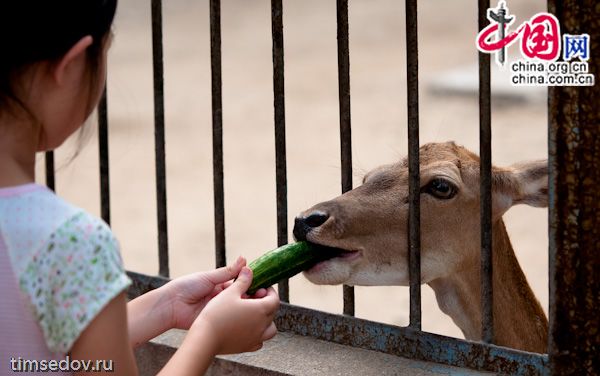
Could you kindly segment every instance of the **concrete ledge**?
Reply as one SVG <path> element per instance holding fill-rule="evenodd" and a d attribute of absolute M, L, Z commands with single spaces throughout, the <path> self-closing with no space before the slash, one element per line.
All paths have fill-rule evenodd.
<path fill-rule="evenodd" d="M 265 343 L 265 347 L 257 352 L 223 356 L 218 356 L 206 374 L 210 376 L 223 375 L 248 375 L 252 376 L 265 375 L 271 376 L 288 375 L 328 376 L 335 375 L 414 375 L 418 376 L 441 375 L 489 375 L 491 374 L 432 363 L 412 360 L 378 352 L 350 347 L 285 332 L 280 332 L 275 338 Z M 181 343 L 185 335 L 185 331 L 171 330 L 137 349 L 136 354 L 140 375 L 155 375 L 168 360 Z"/>

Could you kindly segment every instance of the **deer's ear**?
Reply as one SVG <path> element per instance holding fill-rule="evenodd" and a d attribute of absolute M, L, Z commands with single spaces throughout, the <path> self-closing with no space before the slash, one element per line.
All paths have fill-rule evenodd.
<path fill-rule="evenodd" d="M 539 161 L 531 162 L 514 165 L 506 169 L 495 169 L 492 174 L 493 209 L 495 215 L 501 215 L 512 206 L 518 204 L 525 204 L 536 207 L 548 207 L 548 165 L 546 160 Z"/>

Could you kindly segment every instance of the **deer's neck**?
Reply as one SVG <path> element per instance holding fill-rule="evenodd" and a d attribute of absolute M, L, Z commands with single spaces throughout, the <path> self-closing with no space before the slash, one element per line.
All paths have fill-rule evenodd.
<path fill-rule="evenodd" d="M 546 350 L 548 325 L 546 317 L 540 305 L 532 291 L 521 269 L 507 234 L 503 221 L 499 220 L 493 227 L 493 287 L 494 343 L 500 345 L 528 351 L 544 353 Z M 447 277 L 437 279 L 429 283 L 435 293 L 439 305 L 443 312 L 449 315 L 461 330 L 467 339 L 476 340 L 481 340 L 481 298 L 480 257 L 476 257 L 459 272 Z M 479 249 L 473 250 L 479 256 Z"/>

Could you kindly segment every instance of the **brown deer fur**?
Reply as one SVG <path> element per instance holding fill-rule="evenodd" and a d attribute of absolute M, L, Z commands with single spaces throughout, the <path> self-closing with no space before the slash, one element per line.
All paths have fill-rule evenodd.
<path fill-rule="evenodd" d="M 464 148 L 450 142 L 426 144 L 420 150 L 421 198 L 421 277 L 434 291 L 441 310 L 450 316 L 468 339 L 481 340 L 480 234 L 479 193 L 479 157 Z M 408 163 L 405 159 L 397 163 L 377 168 L 366 175 L 362 185 L 332 200 L 318 204 L 298 216 L 300 220 L 316 213 L 326 215 L 326 221 L 306 233 L 306 240 L 355 252 L 323 262 L 304 273 L 310 281 L 319 284 L 379 285 L 408 285 L 407 250 L 408 196 Z M 521 203 L 539 207 L 547 205 L 547 168 L 545 160 L 503 168 L 493 167 L 492 175 L 494 302 L 494 340 L 496 344 L 533 352 L 545 352 L 548 327 L 547 320 L 519 265 L 501 217 L 512 205 Z M 440 198 L 431 193 L 430 184 L 435 179 L 442 179 L 456 187 L 456 194 L 450 198 Z"/>

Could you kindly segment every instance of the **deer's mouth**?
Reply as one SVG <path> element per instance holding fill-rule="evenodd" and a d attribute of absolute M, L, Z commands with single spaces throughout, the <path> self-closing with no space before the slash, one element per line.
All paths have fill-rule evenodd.
<path fill-rule="evenodd" d="M 333 247 L 313 242 L 310 243 L 316 247 L 319 253 L 318 261 L 306 270 L 307 272 L 314 271 L 320 269 L 320 265 L 331 262 L 336 261 L 352 261 L 357 259 L 361 257 L 361 252 L 357 250 L 349 250 L 341 248 Z"/>

